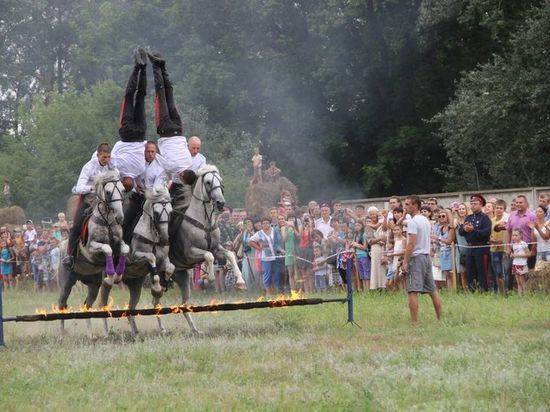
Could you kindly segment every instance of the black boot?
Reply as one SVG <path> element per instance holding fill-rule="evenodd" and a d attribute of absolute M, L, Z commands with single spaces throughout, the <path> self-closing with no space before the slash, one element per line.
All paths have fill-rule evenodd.
<path fill-rule="evenodd" d="M 147 54 L 146 50 L 142 47 L 137 47 L 134 51 L 134 57 L 136 66 L 143 67 L 147 66 Z"/>
<path fill-rule="evenodd" d="M 165 60 L 161 54 L 156 51 L 152 51 L 147 53 L 149 59 L 153 65 L 157 65 L 163 68 L 165 64 Z"/>

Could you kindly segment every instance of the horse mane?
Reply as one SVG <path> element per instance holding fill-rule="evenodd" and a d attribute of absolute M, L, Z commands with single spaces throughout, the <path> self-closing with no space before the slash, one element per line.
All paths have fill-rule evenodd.
<path fill-rule="evenodd" d="M 105 182 L 112 181 L 119 181 L 120 179 L 120 174 L 118 170 L 116 169 L 112 169 L 101 173 L 97 175 L 94 179 L 94 186 L 96 186 L 99 184 L 103 185 Z"/>
<path fill-rule="evenodd" d="M 165 186 L 158 186 L 151 188 L 147 188 L 145 192 L 145 196 L 146 202 L 154 203 L 164 201 L 170 202 L 171 200 L 170 194 L 168 190 Z"/>
<path fill-rule="evenodd" d="M 210 164 L 204 164 L 198 169 L 197 174 L 199 176 L 201 176 L 209 172 L 215 172 L 219 174 L 219 172 L 218 168 L 214 165 Z"/>

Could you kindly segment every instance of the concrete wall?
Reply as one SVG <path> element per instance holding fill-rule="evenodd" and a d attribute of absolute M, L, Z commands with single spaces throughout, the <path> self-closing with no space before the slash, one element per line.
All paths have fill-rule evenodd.
<path fill-rule="evenodd" d="M 518 188 L 508 189 L 488 190 L 457 192 L 426 194 L 418 195 L 423 199 L 434 197 L 438 199 L 438 204 L 443 207 L 449 207 L 453 201 L 464 202 L 468 202 L 471 195 L 475 193 L 480 193 L 488 200 L 493 197 L 505 200 L 509 206 L 513 198 L 521 194 L 525 195 L 529 202 L 530 208 L 538 203 L 538 195 L 543 192 L 550 196 L 550 186 L 543 187 Z M 387 209 L 389 197 L 377 198 L 357 199 L 343 200 L 342 204 L 348 207 L 354 207 L 355 205 L 362 204 L 367 208 L 371 206 Z M 400 197 L 402 200 L 406 198 L 406 195 Z"/>

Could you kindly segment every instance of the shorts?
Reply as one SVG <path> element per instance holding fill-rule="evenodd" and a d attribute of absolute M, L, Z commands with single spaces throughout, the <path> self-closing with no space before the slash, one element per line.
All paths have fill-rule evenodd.
<path fill-rule="evenodd" d="M 406 286 L 407 292 L 424 293 L 432 293 L 436 291 L 436 288 L 432 272 L 432 264 L 429 255 L 421 255 L 413 256 L 409 263 Z"/>
<path fill-rule="evenodd" d="M 527 274 L 528 270 L 528 266 L 526 265 L 512 265 L 512 274 L 516 276 L 521 276 Z"/>
<path fill-rule="evenodd" d="M 314 278 L 315 287 L 316 291 L 325 291 L 327 288 L 327 283 L 326 276 L 324 275 L 315 275 Z"/>

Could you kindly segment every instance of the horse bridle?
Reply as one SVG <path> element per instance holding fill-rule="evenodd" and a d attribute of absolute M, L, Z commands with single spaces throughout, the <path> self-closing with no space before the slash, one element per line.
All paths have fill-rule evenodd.
<path fill-rule="evenodd" d="M 96 195 L 99 200 L 99 205 L 104 204 L 107 210 L 107 214 L 106 216 L 102 213 L 101 208 L 98 207 L 99 214 L 108 225 L 108 217 L 113 208 L 110 206 L 114 203 L 119 202 L 123 202 L 123 195 L 121 191 L 118 186 L 119 180 L 110 180 L 103 183 L 102 185 L 103 191 L 104 196 L 105 194 L 105 199 L 102 199 L 97 193 Z M 105 190 L 105 186 L 110 183 L 114 183 L 114 188 L 113 190 L 108 196 Z M 119 193 L 120 197 L 119 199 L 113 199 L 113 197 L 115 190 Z"/>
<path fill-rule="evenodd" d="M 223 195 L 224 191 L 224 186 L 219 175 L 218 171 L 209 171 L 200 176 L 202 185 L 201 186 L 201 194 L 204 194 L 205 191 L 208 197 L 205 201 L 204 195 L 202 199 L 195 196 L 194 191 L 193 192 L 193 197 L 200 201 L 204 204 L 211 202 L 211 193 L 216 189 L 220 188 Z M 213 174 L 212 184 L 214 184 L 214 179 L 218 179 L 218 185 L 214 185 L 207 189 L 204 178 L 209 174 Z"/>
<path fill-rule="evenodd" d="M 160 239 L 159 229 L 158 231 L 157 227 L 162 224 L 168 224 L 170 220 L 170 214 L 167 209 L 167 205 L 171 204 L 171 201 L 161 201 L 157 202 L 151 202 L 152 215 L 143 209 L 143 213 L 148 216 L 149 216 L 150 220 L 153 224 L 152 223 L 152 228 Z M 156 204 L 162 204 L 162 209 L 158 215 L 158 220 L 155 215 L 154 208 Z M 163 215 L 167 216 L 166 217 L 166 221 L 162 219 Z M 150 239 L 145 239 L 148 240 Z"/>
<path fill-rule="evenodd" d="M 208 227 L 206 227 L 185 215 L 183 217 L 197 227 L 201 229 L 205 232 L 208 246 L 208 249 L 210 249 L 211 237 L 211 232 L 218 226 L 212 223 L 213 218 L 214 210 L 213 206 L 210 214 L 206 206 L 212 202 L 211 193 L 215 190 L 220 188 L 223 196 L 224 191 L 224 187 L 220 176 L 218 171 L 209 171 L 200 176 L 201 180 L 201 192 L 202 198 L 197 197 L 193 191 L 193 197 L 198 200 L 202 202 L 203 206 L 205 219 L 208 223 Z M 212 187 L 208 188 L 206 186 L 204 179 L 209 173 L 213 175 L 212 183 Z M 218 185 L 214 185 L 215 177 L 218 181 Z M 208 197 L 205 201 L 204 196 L 205 191 Z"/>

